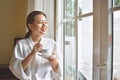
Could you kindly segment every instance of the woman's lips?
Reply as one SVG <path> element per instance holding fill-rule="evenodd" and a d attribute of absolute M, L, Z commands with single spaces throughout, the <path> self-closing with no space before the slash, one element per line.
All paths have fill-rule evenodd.
<path fill-rule="evenodd" d="M 46 33 L 46 29 L 41 29 L 42 34 L 43 33 Z"/>

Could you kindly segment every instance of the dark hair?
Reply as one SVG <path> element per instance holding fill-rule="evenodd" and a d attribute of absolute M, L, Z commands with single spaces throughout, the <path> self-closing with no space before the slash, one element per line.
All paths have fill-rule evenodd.
<path fill-rule="evenodd" d="M 28 30 L 28 31 L 25 36 L 25 38 L 27 38 L 31 35 L 31 31 L 28 26 L 28 24 L 32 24 L 34 21 L 35 16 L 38 15 L 44 15 L 46 18 L 46 14 L 41 11 L 32 11 L 27 17 L 26 23 Z"/>

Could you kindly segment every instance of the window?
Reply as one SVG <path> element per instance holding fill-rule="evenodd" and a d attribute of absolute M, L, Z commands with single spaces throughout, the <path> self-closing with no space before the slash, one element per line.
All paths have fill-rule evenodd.
<path fill-rule="evenodd" d="M 115 24 L 118 24 L 117 19 L 119 22 L 119 16 L 115 17 L 115 16 L 120 14 L 118 10 L 120 10 L 120 7 L 119 0 L 112 0 L 114 1 L 108 0 L 62 0 L 61 3 L 62 4 L 61 6 L 62 8 L 61 11 L 59 6 L 58 14 L 62 13 L 56 17 L 58 17 L 58 29 L 60 29 L 63 34 L 59 36 L 62 38 L 62 44 L 64 56 L 64 80 L 68 79 L 71 80 L 101 80 L 99 79 L 106 80 L 111 80 L 112 76 L 112 70 L 111 68 L 112 64 L 111 59 L 112 61 L 112 47 L 111 49 L 112 40 L 111 38 L 113 37 L 113 51 L 114 51 L 113 56 L 113 62 L 120 62 L 119 61 L 114 61 L 117 60 L 115 56 L 118 56 L 117 49 L 118 48 L 117 45 L 119 45 L 118 40 L 118 38 L 119 32 L 116 26 L 118 26 Z M 113 31 L 113 36 L 112 35 L 110 31 L 112 30 L 111 25 L 112 20 L 111 15 L 113 11 L 113 22 L 114 26 Z M 108 2 L 112 2 L 113 3 L 113 6 L 112 9 L 109 9 L 109 5 L 112 5 L 112 4 Z M 115 75 L 116 71 L 115 69 L 113 70 L 113 75 Z M 110 46 L 107 45 L 109 45 L 108 40 L 110 41 Z M 117 31 L 117 32 L 114 31 L 117 29 Z M 115 68 L 116 67 L 114 66 L 113 67 Z M 108 17 L 111 16 L 110 18 Z M 61 17 L 61 20 L 59 20 L 60 19 Z M 115 65 L 114 63 L 113 64 L 114 65 Z"/>
<path fill-rule="evenodd" d="M 92 75 L 93 61 L 93 17 L 91 16 L 87 17 L 81 19 L 83 20 L 79 20 L 78 23 L 78 69 L 79 73 L 81 73 L 85 79 L 86 78 L 88 80 L 92 80 Z"/>
<path fill-rule="evenodd" d="M 113 0 L 113 6 L 115 7 L 116 6 L 120 6 L 120 0 Z"/>
<path fill-rule="evenodd" d="M 64 80 L 68 80 L 66 79 L 73 80 L 82 80 L 80 79 L 87 80 L 92 80 L 92 76 L 93 54 L 92 47 L 93 49 L 93 18 L 92 14 L 93 10 L 93 1 L 91 0 L 63 0 L 64 7 L 63 8 L 63 18 L 62 22 L 63 26 L 62 25 L 63 33 L 63 44 L 64 62 Z M 86 6 L 87 5 L 89 6 Z"/>
<path fill-rule="evenodd" d="M 115 80 L 120 80 L 120 68 L 119 70 L 120 66 L 120 57 L 119 59 L 120 55 L 120 26 L 119 28 L 120 25 L 120 21 L 119 23 L 120 19 L 120 14 L 119 16 L 120 12 L 120 11 L 117 11 L 113 12 L 113 21 L 114 19 L 113 24 L 114 28 L 113 29 L 113 72 L 114 80 L 117 79 Z"/>
<path fill-rule="evenodd" d="M 75 16 L 75 0 L 65 0 L 64 3 L 64 16 L 63 14 L 64 18 L 64 19 L 69 18 L 71 18 Z"/>
<path fill-rule="evenodd" d="M 80 15 L 88 13 L 93 12 L 93 0 L 84 0 L 86 1 L 82 0 L 78 0 L 78 14 Z M 86 7 L 86 5 L 87 5 L 87 6 Z"/>
<path fill-rule="evenodd" d="M 120 80 L 120 74 L 119 76 L 120 72 L 119 68 L 120 66 L 120 57 L 119 59 L 120 53 L 119 55 L 120 51 L 120 41 L 119 43 L 120 39 L 120 26 L 119 28 L 120 22 L 119 24 L 120 18 L 120 14 L 119 16 L 120 12 L 120 0 L 113 0 L 113 9 L 112 7 L 113 15 L 113 80 Z"/>
<path fill-rule="evenodd" d="M 71 80 L 75 80 L 76 78 L 76 38 L 74 34 L 75 32 L 75 28 L 74 21 L 70 21 L 68 22 L 64 22 L 64 27 L 63 25 L 64 29 L 64 44 L 65 50 L 64 48 L 65 52 L 65 56 L 64 54 L 65 62 L 65 80 L 69 80 L 67 79 Z"/>

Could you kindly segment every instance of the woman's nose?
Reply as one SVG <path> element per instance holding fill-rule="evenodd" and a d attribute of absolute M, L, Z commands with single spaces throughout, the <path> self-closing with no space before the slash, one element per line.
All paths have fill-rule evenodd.
<path fill-rule="evenodd" d="M 45 25 L 45 22 L 43 22 L 43 25 Z"/>
<path fill-rule="evenodd" d="M 45 22 L 43 22 L 42 26 L 45 27 L 47 26 L 47 23 Z"/>

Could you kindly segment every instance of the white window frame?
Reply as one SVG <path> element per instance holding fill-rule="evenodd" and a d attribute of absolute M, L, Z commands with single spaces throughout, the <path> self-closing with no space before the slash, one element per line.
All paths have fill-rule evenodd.
<path fill-rule="evenodd" d="M 57 26 L 56 29 L 57 29 L 57 35 L 55 35 L 60 37 L 56 37 L 56 41 L 58 41 L 59 44 L 61 45 L 61 50 L 64 53 L 65 51 L 64 51 L 64 45 L 61 45 L 61 44 L 66 44 L 63 42 L 63 36 L 62 35 L 64 35 L 64 32 L 62 31 L 63 30 L 62 27 L 63 25 L 62 24 L 63 22 L 71 21 L 71 19 L 63 19 L 63 8 L 64 7 L 62 3 L 64 2 L 62 0 L 58 0 L 56 3 L 58 4 L 56 6 L 57 6 L 56 11 L 57 14 L 56 17 L 58 18 L 56 19 L 57 21 L 56 22 L 57 22 Z M 76 16 L 76 17 L 71 18 L 76 20 L 81 18 L 84 18 L 93 15 L 93 12 L 90 12 L 82 15 L 84 15 Z M 75 13 L 77 15 L 77 6 L 76 7 L 75 9 L 76 11 Z M 76 63 L 79 63 L 77 61 L 78 58 L 76 57 Z M 78 77 L 78 75 L 76 75 L 76 80 L 77 80 Z M 77 5 L 78 0 L 76 0 L 76 3 L 75 3 Z M 76 52 L 76 56 L 78 55 L 78 52 Z M 64 74 L 66 73 L 63 70 Z M 77 25 L 77 22 L 75 23 Z M 76 31 L 77 31 L 77 28 L 76 28 Z M 62 33 L 62 34 L 59 34 L 59 33 Z M 77 35 L 76 35 L 76 38 L 77 38 Z M 76 45 L 76 47 L 79 45 Z M 76 71 L 76 74 L 77 74 L 77 71 Z M 78 42 L 77 40 L 76 42 Z M 76 51 L 78 50 L 76 49 Z M 78 33 L 78 32 L 75 32 Z M 65 60 L 65 59 L 62 59 Z M 65 62 L 63 61 L 63 62 Z M 64 77 L 64 75 L 63 76 Z M 61 41 L 62 41 L 62 42 Z M 76 43 L 77 44 L 77 43 Z M 64 55 L 63 56 L 64 56 Z M 64 63 L 63 63 L 64 64 Z M 77 65 L 78 66 L 78 65 Z M 77 68 L 77 67 L 76 67 Z M 63 69 L 64 70 L 64 69 Z"/>
<path fill-rule="evenodd" d="M 110 55 L 108 53 L 108 45 L 109 45 L 108 41 L 109 33 L 112 33 L 112 31 L 109 31 L 109 28 L 112 28 L 112 12 L 117 11 L 115 10 L 120 10 L 120 6 L 115 7 L 111 7 L 112 0 L 93 0 L 93 12 L 88 13 L 86 14 L 82 14 L 84 15 L 74 17 L 74 19 L 77 19 L 75 20 L 86 17 L 93 15 L 93 80 L 112 80 L 112 67 L 111 67 L 107 67 L 112 64 L 111 61 L 111 60 L 109 61 L 108 62 L 108 57 L 106 56 Z M 56 36 L 56 40 L 57 40 L 61 47 L 61 51 L 64 52 L 63 48 L 64 48 L 62 44 L 64 44 L 63 41 L 63 36 L 62 38 L 63 33 L 61 25 L 62 27 L 62 24 L 60 23 L 68 21 L 66 20 L 68 19 L 63 20 L 62 15 L 63 17 L 63 10 L 62 10 L 64 6 L 63 7 L 62 0 L 57 0 L 56 3 L 57 3 L 56 12 L 56 31 L 57 29 L 56 34 L 57 32 Z M 111 70 L 111 74 L 109 71 L 108 68 Z M 111 58 L 112 60 L 112 55 L 111 54 Z M 110 62 L 111 64 L 107 64 Z M 62 33 L 61 35 L 59 34 Z M 77 59 L 76 62 L 77 64 Z M 77 80 L 77 78 L 75 79 Z M 77 4 L 77 1 L 76 2 Z M 77 11 L 77 8 L 76 9 Z M 112 53 L 112 50 L 111 51 Z"/>

